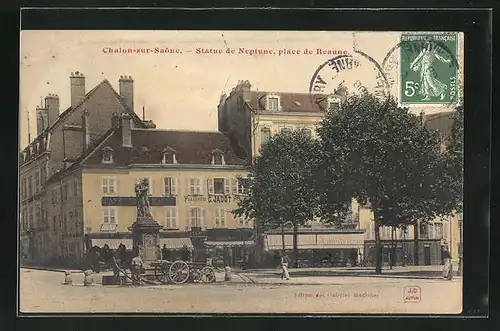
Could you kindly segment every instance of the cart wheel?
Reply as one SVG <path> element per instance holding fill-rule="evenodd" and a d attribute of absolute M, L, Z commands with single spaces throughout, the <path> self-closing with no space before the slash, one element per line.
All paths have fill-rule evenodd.
<path fill-rule="evenodd" d="M 155 266 L 155 271 L 154 269 L 156 279 L 162 283 L 166 285 L 169 281 L 167 266 L 168 265 L 162 264 Z"/>
<path fill-rule="evenodd" d="M 168 276 L 171 281 L 176 284 L 181 284 L 186 282 L 189 278 L 189 267 L 187 263 L 183 261 L 175 261 L 170 266 L 168 272 Z"/>
<path fill-rule="evenodd" d="M 204 266 L 206 267 L 202 268 L 200 274 L 202 282 L 206 283 L 215 282 L 216 280 L 215 272 L 213 268 L 209 266 Z"/>

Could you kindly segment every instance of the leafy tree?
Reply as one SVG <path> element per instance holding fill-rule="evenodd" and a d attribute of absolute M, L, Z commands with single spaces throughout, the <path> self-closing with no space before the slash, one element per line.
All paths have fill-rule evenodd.
<path fill-rule="evenodd" d="M 393 99 L 383 102 L 370 94 L 348 96 L 338 112 L 328 112 L 319 129 L 322 161 L 319 166 L 322 170 L 317 173 L 324 177 L 315 181 L 323 184 L 319 187 L 320 197 L 319 213 L 326 220 L 333 215 L 341 219 L 345 209 L 341 207 L 352 197 L 362 204 L 369 203 L 374 216 L 376 251 L 376 273 L 381 274 L 382 252 L 379 230 L 381 226 L 404 227 L 419 221 L 426 222 L 449 212 L 448 196 L 444 192 L 447 186 L 438 185 L 446 181 L 446 159 L 440 151 L 438 135 L 422 125 L 418 117 L 410 113 L 407 108 L 400 108 Z"/>
<path fill-rule="evenodd" d="M 255 220 L 260 231 L 271 229 L 284 228 L 287 224 L 291 224 L 293 231 L 293 262 L 297 265 L 297 244 L 298 228 L 314 217 L 314 212 L 316 207 L 313 174 L 314 154 L 317 150 L 317 143 L 303 130 L 289 132 L 283 132 L 272 137 L 261 149 L 261 155 L 256 157 L 248 169 L 249 175 L 248 194 L 238 200 L 238 208 L 233 211 L 235 215 Z"/>
<path fill-rule="evenodd" d="M 464 110 L 461 106 L 457 108 L 452 117 L 453 122 L 447 142 L 446 151 L 448 158 L 448 174 L 450 177 L 450 191 L 451 195 L 450 202 L 453 206 L 449 207 L 454 209 L 458 212 L 462 212 L 463 190 L 463 148 L 464 126 Z"/>

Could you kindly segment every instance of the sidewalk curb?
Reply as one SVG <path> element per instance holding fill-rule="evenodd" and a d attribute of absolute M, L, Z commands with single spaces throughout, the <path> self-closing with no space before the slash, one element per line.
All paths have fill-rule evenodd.
<path fill-rule="evenodd" d="M 59 272 L 64 273 L 65 271 L 69 271 L 73 274 L 79 273 L 83 273 L 85 271 L 80 270 L 70 269 L 59 269 L 46 267 L 30 266 L 21 266 L 20 269 L 36 270 L 45 271 Z"/>

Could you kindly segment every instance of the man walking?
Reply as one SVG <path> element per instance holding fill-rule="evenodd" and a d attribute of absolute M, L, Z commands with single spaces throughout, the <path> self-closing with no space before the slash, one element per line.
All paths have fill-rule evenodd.
<path fill-rule="evenodd" d="M 143 266 L 143 262 L 139 254 L 132 259 L 132 277 L 134 281 L 134 282 L 138 283 L 140 279 L 140 275 L 142 266 Z"/>
<path fill-rule="evenodd" d="M 280 264 L 281 270 L 282 268 L 281 279 L 286 278 L 286 280 L 288 280 L 290 279 L 288 271 L 288 260 L 289 260 L 286 254 L 285 254 L 281 256 Z"/>
<path fill-rule="evenodd" d="M 443 278 L 448 279 L 446 280 L 451 280 L 453 276 L 452 275 L 452 268 L 451 257 L 448 246 L 449 245 L 445 244 L 443 250 L 443 257 L 444 263 L 443 274 Z"/>

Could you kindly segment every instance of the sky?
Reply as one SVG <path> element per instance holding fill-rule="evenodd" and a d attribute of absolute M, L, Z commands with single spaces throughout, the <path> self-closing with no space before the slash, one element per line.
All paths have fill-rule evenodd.
<path fill-rule="evenodd" d="M 358 49 L 369 56 L 374 62 L 361 57 L 361 66 L 348 74 L 340 74 L 332 78 L 326 89 L 331 90 L 341 82 L 353 86 L 358 79 L 370 90 L 375 89 L 376 83 L 374 63 L 382 64 L 388 53 L 399 41 L 400 32 L 284 31 L 93 31 L 83 30 L 63 31 L 54 30 L 21 31 L 20 86 L 20 150 L 28 144 L 28 111 L 31 139 L 36 135 L 35 108 L 48 93 L 59 94 L 61 111 L 70 106 L 70 73 L 78 71 L 86 76 L 86 91 L 90 90 L 103 80 L 108 79 L 117 92 L 119 75 L 133 76 L 134 82 L 134 104 L 136 113 L 141 116 L 144 106 L 147 119 L 152 119 L 159 129 L 181 129 L 211 131 L 217 130 L 217 107 L 222 93 L 228 93 L 241 80 L 249 80 L 253 90 L 264 91 L 309 93 L 310 82 L 318 68 L 328 60 L 338 55 L 331 53 L 344 50 L 352 55 Z M 162 49 L 177 50 L 178 53 L 112 53 L 108 50 L 123 48 Z M 381 68 L 388 77 L 398 77 L 398 55 L 396 51 L 392 56 L 394 66 Z M 424 112 L 429 113 L 451 110 L 445 107 L 427 107 Z M 249 53 L 256 49 L 275 53 L 259 55 Z M 409 107 L 412 112 L 419 113 L 422 107 Z M 391 87 L 390 92 L 397 94 L 397 85 Z M 225 52 L 228 48 L 234 50 L 233 54 Z M 320 74 L 328 75 L 324 70 Z"/>

